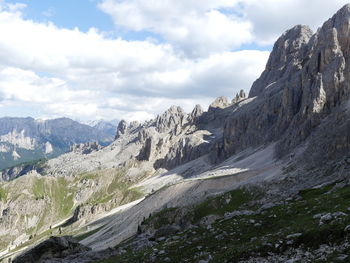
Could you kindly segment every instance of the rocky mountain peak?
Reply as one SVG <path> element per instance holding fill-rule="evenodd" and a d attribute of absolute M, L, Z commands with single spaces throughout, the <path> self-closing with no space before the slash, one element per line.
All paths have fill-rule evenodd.
<path fill-rule="evenodd" d="M 350 77 L 349 67 L 350 49 L 350 5 L 346 5 L 327 21 L 323 25 L 314 35 L 308 27 L 298 25 L 287 31 L 277 40 L 271 53 L 264 72 L 254 83 L 248 97 L 258 97 L 253 102 L 242 107 L 226 120 L 223 145 L 226 152 L 225 157 L 251 146 L 256 146 L 266 142 L 279 141 L 277 148 L 277 155 L 282 156 L 308 138 L 315 128 L 323 122 L 324 118 L 346 103 L 350 97 L 350 86 L 348 81 Z M 330 147 L 334 142 L 329 142 L 323 147 L 328 150 L 323 154 L 328 154 L 340 145 Z M 343 137 L 344 142 L 341 147 L 345 149 L 349 146 L 345 133 Z M 259 135 L 254 131 L 259 130 Z"/>
<path fill-rule="evenodd" d="M 157 131 L 161 133 L 166 131 L 170 129 L 173 129 L 178 125 L 182 126 L 185 119 L 187 115 L 186 113 L 181 107 L 177 106 L 171 106 L 168 110 L 161 115 L 158 115 L 155 121 L 155 124 Z"/>
<path fill-rule="evenodd" d="M 338 11 L 333 17 L 332 19 L 336 17 L 342 20 L 349 20 L 350 18 L 350 5 L 349 3 L 345 5 L 339 10 Z"/>
<path fill-rule="evenodd" d="M 117 131 L 116 134 L 115 139 L 117 139 L 122 135 L 126 133 L 128 127 L 128 123 L 124 120 L 121 120 L 118 125 L 117 127 Z"/>
<path fill-rule="evenodd" d="M 299 59 L 303 55 L 302 50 L 309 41 L 313 34 L 313 31 L 307 26 L 302 25 L 298 25 L 288 30 L 279 38 L 275 44 L 266 68 L 270 70 L 277 70 L 286 66 L 290 62 L 294 60 Z"/>
<path fill-rule="evenodd" d="M 326 47 L 330 49 L 337 49 L 341 51 L 343 56 L 347 58 L 350 54 L 349 53 L 350 40 L 349 42 L 350 32 L 350 5 L 348 4 L 341 9 L 331 18 L 327 21 L 326 21 L 322 27 L 318 32 L 317 39 L 318 37 L 319 46 Z"/>
<path fill-rule="evenodd" d="M 129 128 L 131 129 L 135 129 L 139 127 L 140 125 L 141 124 L 137 121 L 132 121 L 131 123 L 130 121 Z"/>
<path fill-rule="evenodd" d="M 139 128 L 142 125 L 137 121 L 133 121 L 129 123 L 124 120 L 121 120 L 118 125 L 117 128 L 116 134 L 115 137 L 115 141 L 123 135 L 127 133 L 129 133 Z"/>
<path fill-rule="evenodd" d="M 274 45 L 273 49 L 268 60 L 265 71 L 262 74 L 260 78 L 255 81 L 249 93 L 249 97 L 254 97 L 260 95 L 264 90 L 264 89 L 277 80 L 285 75 L 289 74 L 299 66 L 307 51 L 307 46 L 313 34 L 312 30 L 308 26 L 298 25 L 286 31 L 277 41 Z"/>
<path fill-rule="evenodd" d="M 236 95 L 232 100 L 232 104 L 238 103 L 239 102 L 245 99 L 246 99 L 246 92 L 245 94 L 244 90 L 241 89 L 239 93 L 236 93 Z"/>
<path fill-rule="evenodd" d="M 216 97 L 215 101 L 210 104 L 209 109 L 214 108 L 218 108 L 222 109 L 228 107 L 230 105 L 227 98 L 225 96 L 221 96 L 217 98 Z"/>
<path fill-rule="evenodd" d="M 202 108 L 198 103 L 194 108 L 189 116 L 189 120 L 193 120 L 202 115 L 204 111 L 203 110 Z"/>

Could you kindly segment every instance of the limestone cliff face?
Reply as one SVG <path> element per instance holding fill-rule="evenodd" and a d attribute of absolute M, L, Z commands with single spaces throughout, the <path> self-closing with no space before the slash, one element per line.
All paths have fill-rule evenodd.
<path fill-rule="evenodd" d="M 243 149 L 274 141 L 279 141 L 277 148 L 277 155 L 282 156 L 301 143 L 305 141 L 327 116 L 331 114 L 335 118 L 343 118 L 345 123 L 349 121 L 348 114 L 340 109 L 346 107 L 349 99 L 350 89 L 349 59 L 350 53 L 350 5 L 346 5 L 330 19 L 314 34 L 306 26 L 297 26 L 289 30 L 280 37 L 274 47 L 269 59 L 265 70 L 257 81 L 253 85 L 249 95 L 251 102 L 241 107 L 226 120 L 222 145 L 218 146 L 220 158 L 225 158 Z M 343 139 L 345 144 L 344 149 L 349 149 L 348 132 Z"/>
<path fill-rule="evenodd" d="M 189 115 L 180 107 L 172 106 L 165 112 L 154 120 L 142 127 L 138 134 L 138 143 L 142 145 L 140 152 L 136 159 L 143 161 L 149 161 L 153 163 L 155 169 L 162 168 L 170 169 L 187 162 L 195 159 L 207 153 L 210 148 L 210 143 L 205 139 L 210 133 L 209 131 L 200 129 L 197 125 L 200 121 L 200 118 L 203 114 L 203 110 L 198 104 Z"/>

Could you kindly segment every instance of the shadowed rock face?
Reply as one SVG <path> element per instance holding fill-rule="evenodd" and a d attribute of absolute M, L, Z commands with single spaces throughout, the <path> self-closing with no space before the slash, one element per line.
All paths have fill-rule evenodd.
<path fill-rule="evenodd" d="M 203 111 L 202 107 L 198 104 L 197 104 L 188 117 L 188 121 L 191 122 L 196 122 L 196 119 L 202 115 L 204 111 Z"/>
<path fill-rule="evenodd" d="M 276 148 L 278 157 L 285 155 L 302 142 L 304 142 L 326 117 L 342 118 L 345 123 L 349 122 L 349 114 L 345 111 L 350 91 L 350 65 L 349 61 L 350 51 L 350 5 L 346 5 L 322 26 L 316 34 L 312 35 L 312 31 L 306 26 L 297 26 L 289 30 L 278 39 L 270 56 L 265 70 L 260 77 L 253 85 L 249 95 L 251 102 L 241 107 L 226 120 L 224 131 L 224 138 L 222 144 L 218 146 L 218 154 L 222 160 L 241 150 L 274 141 L 280 141 Z M 349 149 L 349 142 L 346 134 L 341 135 L 345 144 L 344 150 Z"/>
<path fill-rule="evenodd" d="M 50 239 L 46 240 L 33 248 L 29 251 L 21 255 L 13 260 L 13 263 L 39 263 L 44 262 L 49 259 L 56 258 L 62 258 L 73 254 L 90 251 L 91 249 L 79 243 L 74 238 L 67 236 L 62 237 L 51 237 Z"/>
<path fill-rule="evenodd" d="M 121 120 L 118 125 L 117 127 L 117 131 L 116 134 L 115 139 L 119 139 L 118 138 L 126 133 L 128 126 L 127 122 L 125 120 Z"/>
<path fill-rule="evenodd" d="M 307 26 L 298 25 L 287 31 L 278 39 L 274 45 L 272 52 L 267 63 L 265 71 L 262 74 L 253 84 L 248 97 L 254 97 L 262 94 L 267 87 L 274 82 L 279 80 L 284 77 L 287 78 L 292 73 L 298 71 L 300 62 L 304 59 L 307 50 L 307 46 L 313 34 L 312 30 Z"/>

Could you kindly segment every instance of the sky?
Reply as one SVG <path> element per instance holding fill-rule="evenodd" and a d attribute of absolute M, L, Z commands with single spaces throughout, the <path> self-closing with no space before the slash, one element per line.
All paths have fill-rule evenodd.
<path fill-rule="evenodd" d="M 189 112 L 199 103 L 205 108 L 217 97 L 226 96 L 231 100 L 241 88 L 248 92 L 253 82 L 263 71 L 274 42 L 286 30 L 298 24 L 309 25 L 314 31 L 348 1 L 340 0 L 136 0 L 0 0 L 0 116 L 46 118 L 67 117 L 81 121 L 122 119 L 143 121 L 154 117 L 173 105 L 179 105 Z"/>

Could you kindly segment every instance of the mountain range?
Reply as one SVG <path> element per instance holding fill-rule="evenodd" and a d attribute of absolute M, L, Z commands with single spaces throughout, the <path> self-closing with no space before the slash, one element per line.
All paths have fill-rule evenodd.
<path fill-rule="evenodd" d="M 48 120 L 36 120 L 32 118 L 16 118 L 6 117 L 0 119 L 0 169 L 7 168 L 23 162 L 31 162 L 46 158 L 52 158 L 68 151 L 73 144 L 78 144 L 96 141 L 103 145 L 107 145 L 113 140 L 116 127 L 107 122 L 97 122 L 94 127 L 82 124 L 67 118 L 63 118 Z"/>
<path fill-rule="evenodd" d="M 0 259 L 21 263 L 42 262 L 202 262 L 347 262 L 350 251 L 350 198 L 350 5 L 346 5 L 327 21 L 314 33 L 309 27 L 298 25 L 288 30 L 276 41 L 264 71 L 253 84 L 247 97 L 243 90 L 231 100 L 224 97 L 217 98 L 205 112 L 198 104 L 190 114 L 175 105 L 154 119 L 143 123 L 120 121 L 113 142 L 104 148 L 92 143 L 73 147 L 70 152 L 44 162 L 15 179 L 0 184 L 0 210 L 2 214 L 0 222 Z"/>

